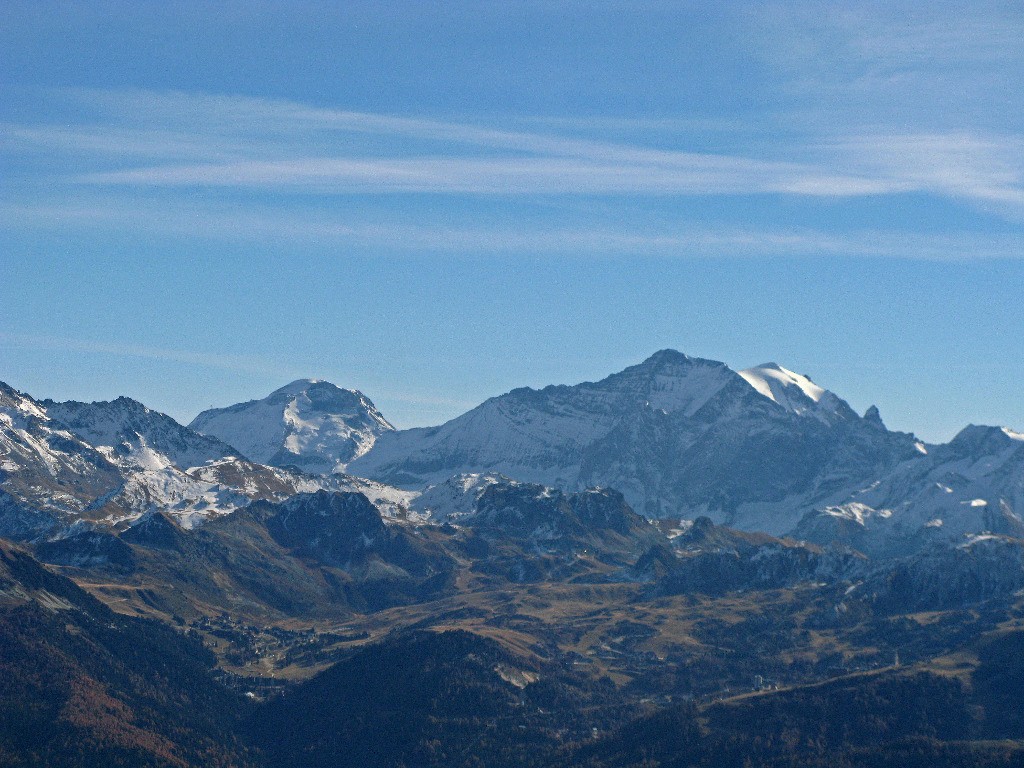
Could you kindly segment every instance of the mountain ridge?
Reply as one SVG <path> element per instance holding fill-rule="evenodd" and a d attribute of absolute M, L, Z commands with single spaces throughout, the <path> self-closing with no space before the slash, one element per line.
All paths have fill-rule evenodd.
<path fill-rule="evenodd" d="M 405 514 L 405 494 L 374 482 L 340 475 L 323 476 L 253 463 L 233 447 L 217 439 L 201 435 L 168 416 L 127 397 L 93 403 L 38 401 L 0 382 L 0 535 L 24 541 L 43 536 L 62 536 L 63 529 L 81 522 L 120 529 L 140 516 L 158 510 L 172 515 L 178 523 L 190 527 L 218 515 L 228 514 L 254 500 L 281 500 L 299 492 L 364 490 L 380 510 L 389 515 Z"/>
<path fill-rule="evenodd" d="M 766 366 L 738 374 L 722 362 L 699 359 L 668 348 L 599 381 L 534 389 L 514 388 L 439 426 L 397 431 L 382 435 L 370 450 L 350 464 L 347 471 L 406 488 L 438 483 L 455 474 L 494 473 L 576 491 L 596 484 L 621 490 L 634 508 L 651 517 L 711 515 L 715 520 L 745 527 L 764 524 L 766 517 L 742 506 L 763 503 L 808 507 L 815 500 L 893 466 L 914 451 L 914 436 L 887 431 L 879 418 L 861 418 L 839 397 L 776 365 L 773 370 L 775 390 L 754 385 L 767 379 Z M 796 524 L 806 508 L 769 532 L 780 533 Z M 733 469 L 742 464 L 749 477 L 738 477 Z"/>
<path fill-rule="evenodd" d="M 838 541 L 876 554 L 925 546 L 931 541 L 991 531 L 1015 536 L 1024 531 L 1024 489 L 1016 474 L 1024 459 L 1020 434 L 1009 429 L 969 425 L 947 444 L 927 447 L 910 434 L 888 431 L 874 405 L 860 417 L 836 394 L 774 362 L 735 372 L 725 364 L 666 349 L 597 382 L 512 389 L 439 426 L 396 431 L 366 396 L 319 379 L 298 379 L 257 400 L 203 412 L 193 423 L 219 423 L 219 432 L 253 432 L 278 466 L 253 463 L 246 452 L 216 436 L 203 435 L 129 398 L 93 403 L 35 401 L 5 385 L 0 392 L 7 463 L 0 481 L 0 522 L 11 535 L 30 538 L 76 518 L 127 522 L 159 508 L 187 526 L 244 506 L 254 499 L 281 500 L 296 492 L 359 490 L 387 515 L 437 519 L 469 513 L 487 484 L 500 477 L 575 492 L 597 486 L 621 491 L 630 506 L 648 518 L 693 519 L 702 516 L 741 530 L 796 536 L 821 544 Z M 47 440 L 70 451 L 46 453 Z M 95 476 L 92 486 L 82 482 L 86 469 Z"/>

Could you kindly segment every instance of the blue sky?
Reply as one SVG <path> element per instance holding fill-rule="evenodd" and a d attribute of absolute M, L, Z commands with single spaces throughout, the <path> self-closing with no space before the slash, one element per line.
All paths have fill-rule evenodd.
<path fill-rule="evenodd" d="M 1024 427 L 1024 51 L 1024 12 L 1009 5 L 629 2 L 59 3 L 6 1 L 0 29 L 0 379 L 38 397 L 106 399 L 125 393 L 186 422 L 203 408 L 259 397 L 295 377 L 314 376 L 364 390 L 399 427 L 438 423 L 515 386 L 594 380 L 669 346 L 741 368 L 771 360 L 810 376 L 862 409 L 876 402 L 889 426 L 943 441 L 969 422 Z"/>

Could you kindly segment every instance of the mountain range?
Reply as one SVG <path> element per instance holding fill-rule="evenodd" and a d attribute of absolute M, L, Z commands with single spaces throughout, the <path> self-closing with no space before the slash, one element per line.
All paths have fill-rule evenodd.
<path fill-rule="evenodd" d="M 1004 427 L 968 426 L 946 445 L 930 445 L 886 427 L 875 407 L 858 416 L 841 397 L 774 363 L 744 370 L 666 350 L 596 383 L 511 390 L 438 427 L 397 431 L 364 394 L 312 379 L 293 382 L 263 399 L 203 412 L 188 427 L 127 397 L 96 403 L 41 401 L 0 383 L 0 763 L 15 765 L 184 765 L 535 766 L 774 765 L 1017 765 L 1024 754 L 1020 657 L 1024 600 L 1024 435 Z"/>
<path fill-rule="evenodd" d="M 948 444 L 927 446 L 910 434 L 888 431 L 874 406 L 859 417 L 841 397 L 774 363 L 736 372 L 723 364 L 664 349 L 641 363 L 594 383 L 515 389 L 437 427 L 396 430 L 364 394 L 317 380 L 297 380 L 261 399 L 203 412 L 187 427 L 126 397 L 105 403 L 37 401 L 4 385 L 0 392 L 3 449 L 0 531 L 29 539 L 79 519 L 119 526 L 150 510 L 161 508 L 187 527 L 258 499 L 281 500 L 297 492 L 362 490 L 387 514 L 441 520 L 451 513 L 472 511 L 477 485 L 497 476 L 574 492 L 597 486 L 621 491 L 630 506 L 650 519 L 694 519 L 702 516 L 737 529 L 791 536 L 821 544 L 840 542 L 873 554 L 898 554 L 933 542 L 988 532 L 1019 536 L 1024 530 L 1024 436 L 1007 428 L 968 426 Z"/>
<path fill-rule="evenodd" d="M 38 401 L 0 382 L 0 534 L 20 540 L 53 533 L 79 522 L 121 528 L 149 511 L 162 510 L 187 527 L 219 515 L 228 514 L 258 499 L 285 499 L 297 493 L 321 490 L 363 490 L 388 514 L 396 514 L 406 494 L 371 481 L 334 474 L 318 475 L 252 462 L 237 449 L 217 439 L 199 433 L 127 397 L 96 403 Z"/>

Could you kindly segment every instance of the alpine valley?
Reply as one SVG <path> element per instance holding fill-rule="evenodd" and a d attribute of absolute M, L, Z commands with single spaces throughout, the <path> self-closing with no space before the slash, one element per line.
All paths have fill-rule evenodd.
<path fill-rule="evenodd" d="M 95 403 L 42 401 L 0 382 L 0 764 L 15 766 L 589 766 L 1024 766 L 1024 435 L 1005 427 L 969 425 L 943 446 L 887 429 L 876 407 L 858 415 L 840 396 L 774 362 L 735 372 L 724 364 L 665 350 L 598 382 L 509 391 L 438 427 L 398 430 L 363 393 L 318 380 L 297 380 L 259 400 L 203 411 L 187 426 L 128 397 Z"/>

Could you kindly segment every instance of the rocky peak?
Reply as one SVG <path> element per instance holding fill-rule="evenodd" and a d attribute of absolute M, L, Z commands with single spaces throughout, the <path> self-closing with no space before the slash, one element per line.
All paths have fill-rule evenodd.
<path fill-rule="evenodd" d="M 182 549 L 187 538 L 186 532 L 167 515 L 159 511 L 152 511 L 142 516 L 129 528 L 121 534 L 121 538 L 130 543 L 149 548 L 178 551 Z"/>
<path fill-rule="evenodd" d="M 971 455 L 975 456 L 997 454 L 1009 449 L 1014 450 L 1024 447 L 1024 434 L 1018 433 L 1007 428 L 972 424 L 961 430 L 948 445 L 949 449 L 958 454 Z"/>
<path fill-rule="evenodd" d="M 863 418 L 865 422 L 882 429 L 886 429 L 885 425 L 880 415 L 879 409 L 875 405 L 871 405 L 865 412 Z"/>
<path fill-rule="evenodd" d="M 220 440 L 200 434 L 180 424 L 170 416 L 151 409 L 131 398 L 122 396 L 112 401 L 100 401 L 89 403 L 75 401 L 57 402 L 49 400 L 43 401 L 48 414 L 64 425 L 78 437 L 94 447 L 112 449 L 114 454 L 123 458 L 137 456 L 140 450 L 166 457 L 166 461 L 182 469 L 203 465 L 210 461 L 238 455 L 239 451 Z"/>
<path fill-rule="evenodd" d="M 260 503 L 273 512 L 267 520 L 267 529 L 280 544 L 302 550 L 313 549 L 331 551 L 338 555 L 356 548 L 368 546 L 385 533 L 385 526 L 376 507 L 361 493 L 318 491 L 298 494 L 279 504 Z"/>

